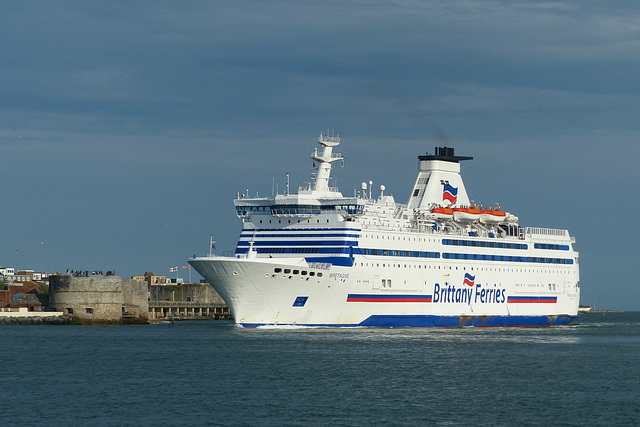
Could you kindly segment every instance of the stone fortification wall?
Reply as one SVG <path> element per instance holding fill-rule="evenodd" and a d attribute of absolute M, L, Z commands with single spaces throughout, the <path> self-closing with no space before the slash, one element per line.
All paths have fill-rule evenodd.
<path fill-rule="evenodd" d="M 62 312 L 80 323 L 122 323 L 124 313 L 129 318 L 143 320 L 148 320 L 148 303 L 146 282 L 129 279 L 122 279 L 117 276 L 102 276 L 74 277 L 70 275 L 54 275 L 49 277 L 50 294 L 49 306 Z"/>
<path fill-rule="evenodd" d="M 148 284 L 144 281 L 130 279 L 121 279 L 123 292 L 123 303 L 125 307 L 125 315 L 143 320 L 148 320 L 149 316 L 148 301 L 149 297 Z"/>
<path fill-rule="evenodd" d="M 152 285 L 150 291 L 150 299 L 153 301 L 161 301 L 190 302 L 202 304 L 214 304 L 225 305 L 224 301 L 214 289 L 207 283 L 202 284 L 198 283 L 190 283 L 192 284 L 170 285 Z"/>

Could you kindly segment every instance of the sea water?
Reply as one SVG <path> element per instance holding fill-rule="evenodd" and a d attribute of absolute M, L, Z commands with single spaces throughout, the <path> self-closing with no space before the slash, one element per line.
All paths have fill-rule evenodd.
<path fill-rule="evenodd" d="M 0 326 L 0 425 L 197 425 L 296 426 L 319 425 L 343 426 L 388 425 L 505 425 L 640 425 L 640 313 L 585 314 L 569 326 L 542 328 L 451 328 L 447 329 L 303 328 L 243 329 L 222 321 L 197 321 L 131 326 Z"/>

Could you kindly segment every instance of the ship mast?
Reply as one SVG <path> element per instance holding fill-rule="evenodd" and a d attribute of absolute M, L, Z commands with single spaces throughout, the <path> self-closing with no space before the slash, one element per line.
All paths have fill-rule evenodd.
<path fill-rule="evenodd" d="M 340 153 L 332 153 L 332 148 L 340 144 L 340 138 L 332 136 L 325 136 L 321 132 L 318 141 L 323 148 L 322 154 L 318 153 L 318 149 L 316 147 L 311 157 L 314 161 L 318 163 L 318 170 L 313 190 L 320 192 L 330 192 L 329 183 L 332 165 L 330 163 L 340 160 L 344 160 Z"/>

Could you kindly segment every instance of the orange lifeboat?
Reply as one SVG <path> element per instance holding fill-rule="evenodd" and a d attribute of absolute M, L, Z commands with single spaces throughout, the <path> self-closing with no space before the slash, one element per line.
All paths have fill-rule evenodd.
<path fill-rule="evenodd" d="M 453 216 L 456 221 L 465 222 L 473 222 L 480 219 L 482 212 L 481 210 L 473 207 L 469 208 L 453 208 Z"/>
<path fill-rule="evenodd" d="M 480 216 L 480 221 L 487 224 L 500 224 L 506 220 L 506 213 L 502 211 L 498 210 L 482 210 Z"/>
<path fill-rule="evenodd" d="M 431 212 L 435 217 L 435 219 L 440 220 L 445 220 L 452 219 L 454 213 L 453 209 L 449 208 L 432 208 Z"/>

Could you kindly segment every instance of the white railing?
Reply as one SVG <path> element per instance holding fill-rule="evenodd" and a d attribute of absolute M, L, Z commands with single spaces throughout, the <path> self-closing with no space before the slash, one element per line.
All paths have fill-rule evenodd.
<path fill-rule="evenodd" d="M 332 153 L 328 156 L 324 156 L 324 154 L 317 151 L 315 151 L 311 153 L 311 157 L 323 160 L 321 159 L 342 159 L 343 157 L 341 153 Z"/>
<path fill-rule="evenodd" d="M 555 229 L 535 227 L 526 227 L 522 230 L 524 230 L 524 234 L 533 235 L 545 236 L 550 237 L 555 237 L 568 238 L 569 236 L 568 230 L 559 229 Z"/>

